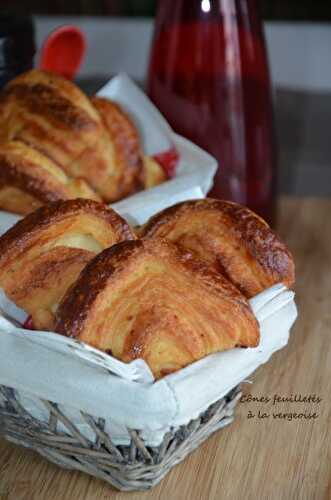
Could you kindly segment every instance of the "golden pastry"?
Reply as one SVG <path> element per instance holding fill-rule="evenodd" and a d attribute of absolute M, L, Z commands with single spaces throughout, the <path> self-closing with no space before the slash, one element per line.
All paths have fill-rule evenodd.
<path fill-rule="evenodd" d="M 133 123 L 126 113 L 115 103 L 107 99 L 99 97 L 94 97 L 90 100 L 100 115 L 107 133 L 110 146 L 110 155 L 108 159 L 109 167 L 109 175 L 112 181 L 109 187 L 109 198 L 112 200 L 118 200 L 143 188 L 141 180 L 143 166 L 138 132 Z"/>
<path fill-rule="evenodd" d="M 107 141 L 105 141 L 105 131 L 98 113 L 85 95 L 72 82 L 52 73 L 36 70 L 31 70 L 17 77 L 7 84 L 0 96 L 0 139 L 5 140 L 20 140 L 48 156 L 72 177 L 83 177 L 99 191 L 98 187 L 108 180 L 107 153 Z"/>
<path fill-rule="evenodd" d="M 152 157 L 143 155 L 141 150 L 139 134 L 133 122 L 130 118 L 118 104 L 108 99 L 95 96 L 90 100 L 98 111 L 108 132 L 110 141 L 113 146 L 113 152 L 112 156 L 109 160 L 113 166 L 112 170 L 113 186 L 112 200 L 118 200 L 139 190 L 153 187 L 167 180 L 164 170 Z"/>
<path fill-rule="evenodd" d="M 138 133 L 132 121 L 118 105 L 105 99 L 97 97 L 90 99 L 73 83 L 55 74 L 37 70 L 31 70 L 10 81 L 0 95 L 0 141 L 20 141 L 42 153 L 64 170 L 70 178 L 82 178 L 106 201 L 116 201 L 145 187 L 147 182 L 152 185 L 162 180 L 159 169 L 159 175 L 151 175 L 145 180 L 145 172 Z"/>
<path fill-rule="evenodd" d="M 146 361 L 157 378 L 181 368 L 209 354 L 238 346 L 253 347 L 259 343 L 259 327 L 246 298 L 225 278 L 208 266 L 196 260 L 170 243 L 158 239 L 146 241 L 125 241 L 105 250 L 93 259 L 84 269 L 75 283 L 66 294 L 57 311 L 55 331 L 76 338 L 109 353 L 126 362 L 140 357 Z"/>
<path fill-rule="evenodd" d="M 105 200 L 114 200 L 113 196 L 114 188 L 112 176 L 112 164 L 113 146 L 99 114 L 88 97 L 83 94 L 75 84 L 57 75 L 37 70 L 32 70 L 17 77 L 6 86 L 0 97 L 0 140 L 20 140 L 43 153 L 55 162 L 72 177 L 84 178 Z"/>
<path fill-rule="evenodd" d="M 31 315 L 34 326 L 38 329 L 46 329 L 50 331 L 53 327 L 54 313 L 58 304 L 66 291 L 75 280 L 88 261 L 105 248 L 123 240 L 135 238 L 129 226 L 116 212 L 102 204 L 91 200 L 79 199 L 66 201 L 56 202 L 43 207 L 28 215 L 5 233 L 0 239 L 0 286 L 14 303 Z"/>
<path fill-rule="evenodd" d="M 280 282 L 289 287 L 294 284 L 294 263 L 290 252 L 264 220 L 247 208 L 232 202 L 209 199 L 203 199 L 184 202 L 168 208 L 152 217 L 139 231 L 139 235 L 145 239 L 164 238 L 175 243 L 180 247 L 191 252 L 200 259 L 212 265 L 227 278 L 246 296 L 250 298 L 268 287 Z"/>
<path fill-rule="evenodd" d="M 101 201 L 101 199 L 89 186 L 83 179 L 70 179 L 61 168 L 60 168 L 51 160 L 41 153 L 27 145 L 19 141 L 9 141 L 0 144 L 0 209 L 22 214 L 26 214 L 49 202 L 60 200 L 79 198 L 87 198 Z"/>

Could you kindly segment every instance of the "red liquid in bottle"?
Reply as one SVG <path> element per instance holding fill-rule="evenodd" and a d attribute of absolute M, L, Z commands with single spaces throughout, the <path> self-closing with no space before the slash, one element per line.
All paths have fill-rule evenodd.
<path fill-rule="evenodd" d="M 211 153 L 219 161 L 219 167 L 210 196 L 234 201 L 248 206 L 272 224 L 274 220 L 276 172 L 272 106 L 269 75 L 262 29 L 253 0 L 180 0 L 175 2 L 160 0 L 157 17 L 149 70 L 148 92 L 151 98 L 175 130 Z"/>

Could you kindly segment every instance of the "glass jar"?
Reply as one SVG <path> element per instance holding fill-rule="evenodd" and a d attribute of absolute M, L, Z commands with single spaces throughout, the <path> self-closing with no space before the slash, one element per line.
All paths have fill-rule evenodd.
<path fill-rule="evenodd" d="M 276 156 L 271 89 L 262 23 L 259 17 L 255 0 L 159 0 L 148 74 L 148 94 L 176 132 L 188 138 L 212 154 L 220 164 L 210 196 L 234 201 L 248 206 L 273 225 L 275 214 L 276 176 Z"/>

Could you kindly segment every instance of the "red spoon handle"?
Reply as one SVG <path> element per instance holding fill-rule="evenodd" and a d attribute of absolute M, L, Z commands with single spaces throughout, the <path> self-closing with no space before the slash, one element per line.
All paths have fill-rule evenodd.
<path fill-rule="evenodd" d="M 40 69 L 50 71 L 56 73 L 69 79 L 74 79 L 75 76 L 82 62 L 86 48 L 86 40 L 84 34 L 78 27 L 71 25 L 65 25 L 55 30 L 48 36 L 43 45 L 41 54 L 40 65 Z"/>

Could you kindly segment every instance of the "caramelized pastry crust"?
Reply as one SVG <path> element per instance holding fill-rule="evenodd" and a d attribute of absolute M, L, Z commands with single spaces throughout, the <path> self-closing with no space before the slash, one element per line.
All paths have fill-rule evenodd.
<path fill-rule="evenodd" d="M 292 256 L 287 248 L 269 227 L 266 222 L 247 208 L 231 202 L 209 199 L 182 202 L 155 215 L 139 231 L 140 236 L 146 239 L 164 238 L 175 243 L 180 247 L 191 252 L 200 259 L 209 263 L 225 276 L 246 296 L 250 298 L 275 283 L 282 282 L 289 287 L 294 284 L 294 264 Z"/>
<path fill-rule="evenodd" d="M 144 156 L 141 151 L 139 134 L 133 122 L 120 106 L 111 100 L 95 96 L 90 100 L 98 111 L 102 119 L 109 136 L 110 141 L 113 146 L 113 155 L 109 160 L 112 165 L 112 190 L 111 201 L 119 200 L 142 189 L 148 189 L 166 181 L 167 177 L 163 169 L 152 157 Z"/>
<path fill-rule="evenodd" d="M 68 288 L 75 280 L 82 269 L 90 259 L 105 248 L 115 243 L 135 237 L 127 223 L 115 212 L 104 205 L 91 200 L 78 199 L 52 203 L 39 209 L 25 217 L 0 238 L 0 285 L 10 299 L 32 316 L 34 326 L 39 329 L 52 329 L 55 309 Z"/>
<path fill-rule="evenodd" d="M 0 144 L 0 208 L 6 210 L 22 214 L 28 213 L 40 206 L 46 203 L 63 199 L 84 198 L 88 198 L 101 201 L 100 197 L 93 191 L 83 179 L 71 179 L 51 160 L 36 150 L 19 141 L 9 141 Z"/>
<path fill-rule="evenodd" d="M 90 100 L 99 113 L 107 131 L 109 140 L 112 147 L 112 154 L 109 159 L 110 179 L 109 192 L 111 201 L 118 200 L 143 188 L 141 180 L 143 166 L 138 132 L 128 115 L 123 111 L 119 105 L 107 99 L 99 97 L 94 97 Z"/>
<path fill-rule="evenodd" d="M 10 81 L 0 95 L 0 142 L 19 141 L 38 151 L 54 163 L 71 177 L 79 180 L 83 179 L 106 201 L 116 201 L 137 191 L 157 184 L 165 179 L 161 168 L 149 162 L 145 164 L 140 145 L 139 134 L 133 122 L 120 106 L 109 100 L 98 97 L 90 99 L 73 83 L 55 74 L 37 70 L 31 70 Z M 25 213 L 32 202 L 37 206 L 41 201 L 32 193 L 21 194 L 21 189 L 15 186 L 7 186 L 3 195 L 4 203 L 15 206 L 16 200 L 22 196 L 22 206 Z M 11 195 L 15 203 L 10 202 Z M 53 196 L 52 200 L 60 198 Z M 20 206 L 18 212 L 22 214 Z"/>
<path fill-rule="evenodd" d="M 1 114 L 1 131 L 2 139 L 19 139 L 46 153 L 64 168 L 76 157 L 83 152 L 88 145 L 93 145 L 101 128 L 99 116 L 87 97 L 71 82 L 52 73 L 36 70 L 32 70 L 17 77 L 9 83 L 1 94 L 0 102 Z"/>
<path fill-rule="evenodd" d="M 105 250 L 97 256 L 86 266 L 73 286 L 66 294 L 56 313 L 56 324 L 55 331 L 78 339 L 104 351 L 111 352 L 116 357 L 127 362 L 137 358 L 144 358 L 157 378 L 183 367 L 209 354 L 239 346 L 256 346 L 259 341 L 259 328 L 256 320 L 245 297 L 225 278 L 208 266 L 196 260 L 170 243 L 156 239 L 148 241 L 125 241 Z"/>
<path fill-rule="evenodd" d="M 102 120 L 98 112 L 88 98 L 71 82 L 54 74 L 37 70 L 33 70 L 19 76 L 10 82 L 0 96 L 0 140 L 19 140 L 42 152 L 56 163 L 72 177 L 84 178 L 93 188 L 107 200 L 117 199 L 114 195 L 112 159 L 114 147 L 105 128 Z"/>

